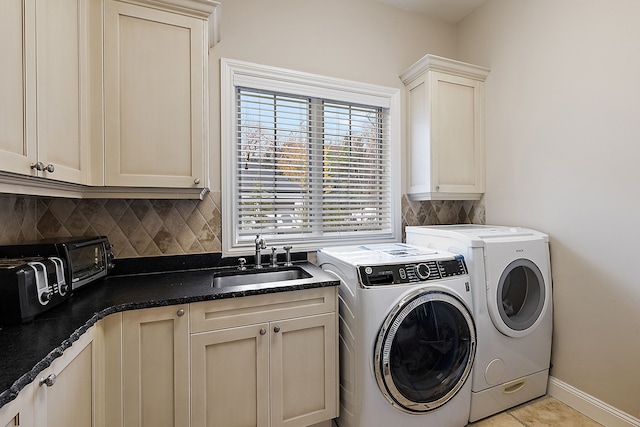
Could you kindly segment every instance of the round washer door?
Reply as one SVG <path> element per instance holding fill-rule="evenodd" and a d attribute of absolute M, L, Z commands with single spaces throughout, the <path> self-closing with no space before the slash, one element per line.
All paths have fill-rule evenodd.
<path fill-rule="evenodd" d="M 500 277 L 495 289 L 491 289 L 487 295 L 488 299 L 488 308 L 490 316 L 496 328 L 505 335 L 512 337 L 520 337 L 528 335 L 539 323 L 546 308 L 546 302 L 548 295 L 547 285 L 541 272 L 537 265 L 529 259 L 516 259 L 506 266 Z"/>
<path fill-rule="evenodd" d="M 381 391 L 389 402 L 396 407 L 408 413 L 422 413 L 436 409 L 454 397 L 469 376 L 475 355 L 476 341 L 476 331 L 470 312 L 456 296 L 439 291 L 419 290 L 409 295 L 390 312 L 379 332 L 376 342 L 374 356 L 374 368 L 377 381 Z"/>

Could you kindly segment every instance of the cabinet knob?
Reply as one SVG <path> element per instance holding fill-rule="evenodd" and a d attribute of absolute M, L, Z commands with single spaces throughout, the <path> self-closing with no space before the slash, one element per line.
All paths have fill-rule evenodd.
<path fill-rule="evenodd" d="M 259 331 L 260 335 L 264 335 L 266 334 L 266 330 L 263 328 L 262 327 Z"/>
<path fill-rule="evenodd" d="M 179 309 L 177 312 L 177 316 L 181 317 L 184 316 L 185 312 L 185 310 L 183 309 Z"/>
<path fill-rule="evenodd" d="M 440 191 L 440 186 L 439 185 L 435 187 L 436 192 L 437 191 Z"/>
<path fill-rule="evenodd" d="M 48 387 L 50 387 L 54 385 L 56 381 L 57 377 L 55 373 L 54 375 L 53 373 L 51 374 L 45 378 L 41 378 L 39 381 L 39 386 L 45 385 Z"/>
<path fill-rule="evenodd" d="M 52 164 L 48 164 L 46 167 L 42 162 L 38 162 L 36 163 L 32 163 L 30 166 L 31 169 L 34 169 L 38 171 L 45 171 L 51 173 L 55 172 L 55 166 Z"/>
<path fill-rule="evenodd" d="M 198 178 L 194 179 L 194 183 L 195 185 L 199 185 L 201 181 L 199 180 L 201 179 Z"/>
<path fill-rule="evenodd" d="M 274 332 L 277 333 L 281 331 L 279 330 L 281 330 L 279 326 L 275 326 L 274 328 Z"/>

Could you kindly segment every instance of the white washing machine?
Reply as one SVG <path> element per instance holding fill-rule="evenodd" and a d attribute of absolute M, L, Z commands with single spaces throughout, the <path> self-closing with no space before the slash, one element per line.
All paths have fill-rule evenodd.
<path fill-rule="evenodd" d="M 545 394 L 547 389 L 552 339 L 552 292 L 548 236 L 537 231 L 518 227 L 467 225 L 406 227 L 406 243 L 425 248 L 453 251 L 464 255 L 470 273 L 473 295 L 473 314 L 478 332 L 478 344 L 472 379 L 472 394 L 470 418 L 472 422 L 499 412 Z"/>
<path fill-rule="evenodd" d="M 327 248 L 318 250 L 318 265 L 340 279 L 339 297 L 340 307 L 340 416 L 337 420 L 339 427 L 422 427 L 429 425 L 448 427 L 462 427 L 468 423 L 471 397 L 470 379 L 476 344 L 476 332 L 471 313 L 472 300 L 468 272 L 462 256 L 440 251 L 419 249 L 403 244 L 374 244 L 370 245 Z"/>

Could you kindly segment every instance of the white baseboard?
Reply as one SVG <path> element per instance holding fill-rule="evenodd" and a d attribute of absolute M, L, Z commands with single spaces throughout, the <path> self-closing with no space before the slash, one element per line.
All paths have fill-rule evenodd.
<path fill-rule="evenodd" d="M 634 417 L 621 411 L 602 401 L 577 389 L 574 387 L 556 378 L 550 376 L 548 386 L 548 394 L 578 411 L 606 427 L 640 427 L 640 419 Z"/>

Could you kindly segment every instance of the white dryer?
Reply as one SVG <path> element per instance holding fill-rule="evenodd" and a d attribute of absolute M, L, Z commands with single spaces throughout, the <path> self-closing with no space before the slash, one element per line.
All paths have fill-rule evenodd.
<path fill-rule="evenodd" d="M 326 248 L 318 250 L 318 265 L 341 280 L 339 291 L 340 315 L 340 416 L 337 420 L 339 427 L 422 427 L 429 425 L 448 427 L 461 427 L 468 424 L 471 392 L 470 378 L 476 346 L 476 332 L 471 313 L 472 300 L 468 273 L 463 257 L 442 251 L 418 249 L 404 244 L 373 244 L 369 245 Z"/>
<path fill-rule="evenodd" d="M 469 268 L 473 294 L 473 313 L 478 332 L 478 344 L 473 373 L 470 422 L 480 419 L 546 394 L 550 363 L 552 336 L 552 292 L 548 236 L 537 231 L 518 227 L 467 225 L 406 227 L 406 243 L 425 248 L 451 251 L 463 254 Z"/>

